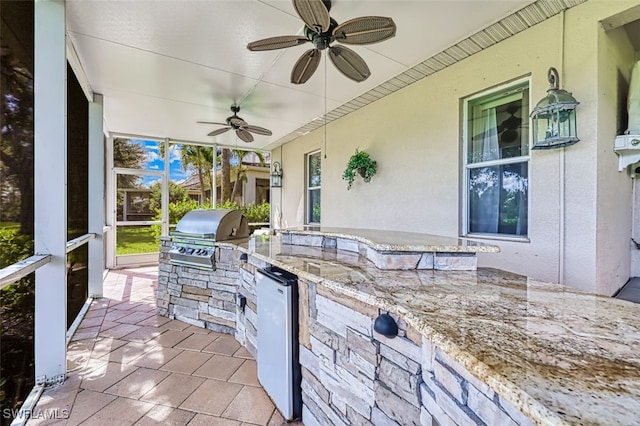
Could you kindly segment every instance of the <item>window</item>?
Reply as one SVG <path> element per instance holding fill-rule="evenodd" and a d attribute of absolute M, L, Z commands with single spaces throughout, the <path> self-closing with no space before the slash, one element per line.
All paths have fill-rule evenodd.
<path fill-rule="evenodd" d="M 307 162 L 306 166 L 307 172 L 306 187 L 307 185 L 307 211 L 306 224 L 319 224 L 321 216 L 321 153 L 318 151 L 307 155 Z"/>
<path fill-rule="evenodd" d="M 464 214 L 463 229 L 465 234 L 484 234 L 504 236 L 526 237 L 528 232 L 528 180 L 529 158 L 529 85 L 527 81 L 475 96 L 465 100 L 464 173 Z"/>

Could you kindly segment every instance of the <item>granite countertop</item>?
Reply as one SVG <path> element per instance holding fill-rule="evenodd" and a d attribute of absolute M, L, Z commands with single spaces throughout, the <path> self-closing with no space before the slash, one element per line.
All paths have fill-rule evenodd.
<path fill-rule="evenodd" d="M 500 250 L 498 246 L 481 243 L 462 238 L 455 238 L 409 232 L 348 228 L 306 226 L 299 228 L 289 228 L 277 231 L 286 234 L 311 235 L 321 235 L 331 237 L 349 239 L 365 243 L 377 251 L 418 252 L 464 252 L 468 253 L 487 252 L 499 252 Z"/>
<path fill-rule="evenodd" d="M 290 271 L 301 277 L 382 309 L 398 314 L 423 335 L 538 424 L 636 424 L 640 410 L 640 305 L 612 298 L 599 296 L 493 269 L 479 269 L 475 271 L 402 270 L 379 270 L 356 253 L 310 247 L 282 245 L 278 236 L 264 240 L 258 237 L 238 246 L 256 258 Z"/>

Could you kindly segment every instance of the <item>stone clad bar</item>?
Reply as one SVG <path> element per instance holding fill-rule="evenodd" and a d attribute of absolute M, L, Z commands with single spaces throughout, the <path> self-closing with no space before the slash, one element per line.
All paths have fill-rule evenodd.
<path fill-rule="evenodd" d="M 456 253 L 467 259 L 479 251 L 497 251 L 496 247 L 470 244 L 463 240 L 430 238 L 416 234 L 398 235 L 396 245 L 391 234 L 371 235 L 369 230 L 321 230 L 286 230 L 279 236 L 252 237 L 246 244 L 216 243 L 215 271 L 172 265 L 166 255 L 170 242 L 163 239 L 158 290 L 158 313 L 202 327 L 230 333 L 255 356 L 257 352 L 257 325 L 256 269 L 273 265 L 298 275 L 299 311 L 299 353 L 302 370 L 303 422 L 307 425 L 387 424 L 431 425 L 434 419 L 439 425 L 470 424 L 502 425 L 635 423 L 640 407 L 640 360 L 637 356 L 640 338 L 640 310 L 637 304 L 595 295 L 493 269 L 477 268 L 475 261 L 455 262 Z M 373 322 L 382 313 L 389 313 L 399 325 L 398 335 L 392 339 L 374 332 Z M 422 261 L 426 255 L 455 259 L 439 269 Z M 387 257 L 379 265 L 392 267 L 384 270 L 373 260 Z M 237 300 L 247 298 L 242 309 Z"/>

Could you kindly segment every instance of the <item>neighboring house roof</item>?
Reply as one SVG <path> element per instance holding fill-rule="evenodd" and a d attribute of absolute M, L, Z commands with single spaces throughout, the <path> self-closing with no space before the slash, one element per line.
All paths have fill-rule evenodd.
<path fill-rule="evenodd" d="M 199 189 L 199 179 L 197 175 L 192 175 L 187 178 L 181 182 L 176 183 L 182 187 L 190 190 L 193 189 Z"/>
<path fill-rule="evenodd" d="M 249 173 L 254 172 L 252 173 L 264 174 L 268 178 L 270 167 L 267 162 L 265 166 L 260 166 L 258 157 L 254 154 L 252 154 L 253 158 L 249 159 L 251 160 L 255 159 L 259 164 L 254 164 L 249 161 L 243 161 L 243 165 L 247 168 Z M 177 185 L 189 190 L 200 190 L 200 182 L 197 174 L 193 174 L 181 182 L 177 182 Z M 221 170 L 217 170 L 217 186 L 221 186 Z M 232 172 L 231 181 L 232 183 L 235 182 L 235 176 Z"/>

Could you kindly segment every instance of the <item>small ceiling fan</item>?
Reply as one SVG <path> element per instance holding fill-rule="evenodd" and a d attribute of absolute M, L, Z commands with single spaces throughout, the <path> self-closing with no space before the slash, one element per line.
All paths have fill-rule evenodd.
<path fill-rule="evenodd" d="M 203 124 L 212 124 L 225 126 L 225 127 L 211 131 L 207 136 L 217 136 L 232 129 L 235 130 L 237 136 L 243 141 L 248 143 L 254 141 L 253 135 L 251 133 L 262 135 L 271 136 L 272 132 L 268 129 L 257 126 L 250 125 L 236 114 L 240 111 L 240 106 L 232 105 L 231 108 L 233 115 L 227 118 L 225 123 L 200 121 L 196 122 Z"/>
<path fill-rule="evenodd" d="M 335 67 L 347 77 L 357 82 L 362 82 L 370 76 L 370 70 L 362 57 L 352 50 L 342 45 L 330 45 L 334 42 L 359 45 L 372 44 L 386 40 L 395 36 L 396 26 L 393 20 L 388 17 L 368 16 L 355 18 L 339 24 L 328 14 L 332 4 L 330 0 L 293 0 L 294 9 L 305 24 L 304 30 L 305 36 L 292 35 L 272 37 L 249 43 L 246 47 L 251 51 L 260 51 L 273 50 L 297 46 L 309 42 L 313 43 L 314 48 L 306 51 L 295 64 L 291 74 L 291 82 L 295 84 L 303 84 L 312 76 L 319 64 L 322 54 L 322 50 L 328 49 L 328 55 Z"/>

